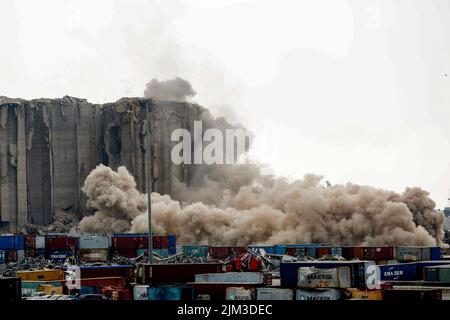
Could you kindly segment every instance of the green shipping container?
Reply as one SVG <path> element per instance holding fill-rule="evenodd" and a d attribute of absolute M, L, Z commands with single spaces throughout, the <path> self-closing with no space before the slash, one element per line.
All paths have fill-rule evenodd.
<path fill-rule="evenodd" d="M 183 247 L 183 255 L 189 257 L 197 257 L 206 258 L 208 254 L 208 246 L 188 245 L 184 246 Z"/>

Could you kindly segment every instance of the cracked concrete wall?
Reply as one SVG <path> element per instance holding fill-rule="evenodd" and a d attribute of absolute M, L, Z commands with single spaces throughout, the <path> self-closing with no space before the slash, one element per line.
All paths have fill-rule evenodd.
<path fill-rule="evenodd" d="M 194 120 L 200 119 L 201 107 L 187 103 L 136 98 L 123 98 L 116 102 L 101 105 L 89 103 L 85 100 L 66 96 L 61 99 L 36 99 L 30 101 L 0 97 L 0 231 L 17 232 L 21 226 L 27 223 L 46 225 L 52 222 L 52 216 L 55 209 L 69 210 L 81 217 L 91 213 L 86 206 L 86 200 L 80 189 L 90 171 L 101 163 L 108 165 L 115 169 L 124 164 L 135 177 L 139 191 L 146 192 L 146 178 L 148 170 L 146 159 L 147 115 L 146 111 L 148 104 L 150 121 L 152 146 L 152 168 L 153 190 L 162 193 L 171 193 L 172 177 L 184 182 L 189 182 L 189 167 L 172 164 L 170 157 L 171 149 L 176 142 L 170 142 L 171 131 L 178 128 L 185 128 L 191 131 Z"/>

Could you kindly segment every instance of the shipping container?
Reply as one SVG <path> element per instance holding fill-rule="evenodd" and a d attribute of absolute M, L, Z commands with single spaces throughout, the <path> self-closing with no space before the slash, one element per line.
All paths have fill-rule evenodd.
<path fill-rule="evenodd" d="M 45 236 L 26 235 L 24 239 L 25 239 L 25 248 L 32 249 L 45 249 L 45 244 L 46 240 Z"/>
<path fill-rule="evenodd" d="M 152 239 L 153 239 L 152 244 L 153 248 L 155 249 L 168 248 L 168 242 L 167 237 L 157 236 L 153 236 Z M 138 239 L 137 244 L 137 248 L 144 249 L 148 249 L 148 235 L 144 236 L 141 236 L 136 239 Z M 163 246 L 163 241 L 165 246 L 164 248 Z M 162 239 L 164 238 L 165 240 Z"/>
<path fill-rule="evenodd" d="M 355 300 L 383 300 L 383 290 L 379 289 L 371 290 L 363 290 L 356 288 L 349 288 L 345 290 L 349 293 L 348 294 L 349 298 Z"/>
<path fill-rule="evenodd" d="M 313 300 L 339 300 L 344 299 L 345 295 L 342 289 L 308 289 L 310 290 L 302 289 L 297 289 L 296 292 L 296 300 L 308 300 L 306 301 Z"/>
<path fill-rule="evenodd" d="M 148 295 L 149 300 L 179 300 L 188 301 L 193 299 L 193 290 L 191 286 L 187 286 L 183 285 L 181 286 L 167 285 L 165 286 L 153 286 L 149 288 Z"/>
<path fill-rule="evenodd" d="M 425 267 L 434 266 L 445 265 L 450 264 L 450 260 L 437 260 L 433 261 L 423 261 L 415 262 L 417 275 L 417 280 L 421 280 L 425 279 L 424 276 L 424 269 Z"/>
<path fill-rule="evenodd" d="M 50 270 L 36 270 L 16 271 L 16 276 L 20 278 L 23 281 L 58 281 L 63 280 L 65 279 L 65 275 L 63 270 L 52 270 L 48 269 Z"/>
<path fill-rule="evenodd" d="M 168 250 L 169 255 L 173 255 L 177 253 L 177 249 L 174 245 L 174 247 L 169 247 Z"/>
<path fill-rule="evenodd" d="M 116 256 L 128 258 L 133 258 L 137 257 L 137 248 L 111 248 L 110 252 L 110 256 L 112 257 Z"/>
<path fill-rule="evenodd" d="M 297 257 L 306 258 L 304 257 L 316 258 L 318 257 L 317 250 L 318 248 L 310 246 L 306 246 L 302 247 L 287 247 L 286 250 L 286 254 Z"/>
<path fill-rule="evenodd" d="M 25 248 L 25 237 L 22 235 L 1 235 L 0 238 L 0 250 L 24 250 Z"/>
<path fill-rule="evenodd" d="M 210 246 L 208 250 L 209 257 L 213 259 L 225 259 L 229 257 L 230 255 L 230 247 L 224 247 L 214 246 Z"/>
<path fill-rule="evenodd" d="M 79 255 L 80 261 L 85 262 L 104 262 L 108 261 L 109 257 L 109 249 L 80 249 L 79 251 Z"/>
<path fill-rule="evenodd" d="M 69 292 L 71 294 L 76 293 L 78 288 L 83 287 L 94 287 L 100 289 L 108 287 L 115 288 L 124 288 L 126 285 L 125 279 L 122 277 L 101 277 L 97 278 L 90 278 L 76 279 L 72 281 L 68 279 L 65 283 L 69 288 Z M 73 284 L 75 288 L 70 288 Z"/>
<path fill-rule="evenodd" d="M 425 280 L 428 281 L 434 281 L 438 282 L 449 283 L 450 285 L 450 264 L 448 265 L 443 265 L 430 267 L 426 267 L 424 268 Z"/>
<path fill-rule="evenodd" d="M 6 257 L 6 251 L 4 250 L 0 250 L 0 264 L 5 264 L 7 262 Z"/>
<path fill-rule="evenodd" d="M 74 252 L 71 250 L 60 250 L 48 249 L 50 250 L 46 250 L 46 258 L 52 261 L 58 262 L 57 261 L 61 262 L 70 257 L 74 256 Z"/>
<path fill-rule="evenodd" d="M 151 288 L 147 285 L 135 285 L 133 288 L 133 296 L 134 300 L 149 300 L 149 288 Z"/>
<path fill-rule="evenodd" d="M 78 246 L 78 239 L 77 237 L 65 236 L 47 236 L 46 241 L 45 248 L 48 250 L 74 250 L 79 247 Z"/>
<path fill-rule="evenodd" d="M 347 288 L 351 287 L 351 272 L 350 267 L 340 267 L 328 269 L 323 269 L 312 267 L 300 267 L 298 273 L 298 288 Z"/>
<path fill-rule="evenodd" d="M 130 235 L 129 234 L 124 236 L 122 235 L 113 235 L 111 238 L 111 247 L 115 249 L 137 249 L 138 247 L 138 241 L 139 237 L 138 236 Z"/>
<path fill-rule="evenodd" d="M 14 277 L 0 277 L 0 301 L 4 302 L 7 301 L 16 301 L 21 300 L 22 296 L 21 287 L 21 282 L 20 278 Z"/>
<path fill-rule="evenodd" d="M 224 265 L 220 263 L 181 263 L 179 264 L 141 264 L 137 266 L 137 279 L 139 284 L 184 284 L 188 282 L 195 282 L 195 274 L 217 273 L 224 272 Z"/>
<path fill-rule="evenodd" d="M 442 300 L 442 291 L 439 289 L 425 289 L 427 288 L 414 289 L 410 288 L 406 289 L 401 289 L 395 288 L 397 289 L 390 289 L 384 290 L 384 300 L 389 301 L 393 300 L 398 301 L 407 301 L 428 300 Z"/>
<path fill-rule="evenodd" d="M 25 250 L 6 250 L 6 261 L 7 263 L 16 262 L 21 262 L 24 260 L 25 256 Z"/>
<path fill-rule="evenodd" d="M 300 267 L 313 267 L 323 269 L 328 269 L 340 267 L 350 267 L 351 275 L 351 287 L 363 287 L 367 286 L 368 282 L 377 270 L 374 261 L 305 261 L 303 262 L 284 262 L 280 263 L 280 274 L 281 286 L 287 288 L 293 288 L 297 287 L 298 277 L 298 271 Z"/>
<path fill-rule="evenodd" d="M 79 248 L 82 249 L 109 249 L 110 245 L 110 238 L 106 235 L 81 235 L 79 239 Z"/>
<path fill-rule="evenodd" d="M 32 296 L 34 293 L 39 292 L 40 288 L 42 291 L 42 286 L 40 285 L 50 285 L 54 287 L 62 287 L 64 283 L 64 281 L 21 281 L 21 290 L 22 296 Z"/>
<path fill-rule="evenodd" d="M 208 246 L 202 245 L 186 245 L 184 246 L 183 247 L 183 255 L 187 257 L 194 257 L 207 258 L 208 254 Z"/>
<path fill-rule="evenodd" d="M 225 273 L 198 274 L 195 275 L 195 282 L 212 282 L 219 283 L 223 282 L 240 283 L 257 283 L 264 284 L 264 277 L 263 273 L 257 272 L 227 272 Z"/>
<path fill-rule="evenodd" d="M 187 284 L 192 286 L 194 290 L 194 299 L 198 300 L 208 298 L 208 300 L 218 301 L 222 301 L 226 299 L 226 292 L 227 288 L 232 287 L 237 287 L 245 289 L 253 289 L 261 286 L 260 284 L 242 283 L 209 283 L 193 282 Z"/>
<path fill-rule="evenodd" d="M 284 288 L 273 288 L 265 287 L 263 288 L 256 288 L 256 300 L 293 300 L 294 298 L 294 292 L 292 289 Z"/>
<path fill-rule="evenodd" d="M 267 253 L 271 254 L 275 254 L 275 248 L 274 246 L 258 245 L 252 245 L 247 247 L 251 250 L 257 251 L 255 250 L 261 249 L 265 251 Z"/>
<path fill-rule="evenodd" d="M 425 267 L 424 270 L 424 279 L 425 281 L 438 282 L 439 280 L 439 269 L 436 267 Z"/>
<path fill-rule="evenodd" d="M 395 256 L 397 260 L 402 261 L 420 261 L 441 260 L 441 251 L 440 247 L 432 247 L 410 246 L 400 246 L 396 248 Z"/>
<path fill-rule="evenodd" d="M 252 290 L 250 289 L 245 289 L 242 287 L 227 287 L 226 290 L 226 296 L 225 300 L 235 300 L 239 301 L 244 300 L 252 300 Z"/>
<path fill-rule="evenodd" d="M 173 248 L 176 247 L 176 236 L 174 235 L 168 235 L 168 246 L 169 248 Z"/>
<path fill-rule="evenodd" d="M 40 284 L 37 289 L 38 292 L 42 292 L 46 295 L 62 295 L 63 293 L 63 286 L 56 286 L 49 284 Z"/>
<path fill-rule="evenodd" d="M 134 275 L 134 266 L 130 265 L 112 265 L 110 266 L 79 266 L 80 276 L 79 274 L 80 279 L 97 278 L 103 278 L 122 277 L 127 281 L 131 281 Z"/>
<path fill-rule="evenodd" d="M 418 276 L 417 275 L 416 263 L 401 263 L 403 264 L 398 264 L 378 265 L 379 273 L 381 281 L 405 281 L 416 280 Z"/>
<path fill-rule="evenodd" d="M 386 260 L 390 260 L 394 259 L 395 255 L 394 247 L 390 246 L 374 246 L 370 247 L 353 247 L 353 251 L 352 258 L 357 258 L 361 260 L 368 260 L 375 261 Z"/>
<path fill-rule="evenodd" d="M 105 287 L 103 287 L 101 288 L 100 289 L 100 294 L 102 294 L 108 298 L 110 300 L 132 300 L 133 296 L 131 290 L 128 288 Z"/>

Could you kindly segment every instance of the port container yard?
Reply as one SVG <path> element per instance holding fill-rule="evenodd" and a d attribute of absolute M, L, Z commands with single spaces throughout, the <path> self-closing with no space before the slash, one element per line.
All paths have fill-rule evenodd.
<path fill-rule="evenodd" d="M 254 245 L 246 247 L 230 246 L 178 245 L 175 236 L 153 236 L 154 263 L 148 263 L 148 234 L 117 234 L 107 235 L 75 234 L 49 234 L 45 236 L 15 235 L 0 235 L 0 295 L 2 300 L 18 300 L 79 299 L 87 295 L 96 295 L 102 299 L 117 300 L 210 300 L 214 301 L 235 300 L 395 300 L 399 299 L 416 300 L 450 300 L 450 261 L 439 247 L 375 246 L 338 246 L 323 244 Z"/>

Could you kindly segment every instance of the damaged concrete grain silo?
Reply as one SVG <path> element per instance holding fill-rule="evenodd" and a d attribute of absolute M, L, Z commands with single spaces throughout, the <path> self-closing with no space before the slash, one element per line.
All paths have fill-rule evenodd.
<path fill-rule="evenodd" d="M 27 224 L 47 225 L 52 222 L 52 216 L 56 209 L 63 209 L 74 213 L 80 218 L 89 213 L 81 188 L 88 174 L 100 163 L 116 168 L 124 164 L 136 178 L 138 189 L 146 193 L 145 177 L 147 173 L 145 138 L 147 132 L 146 109 L 148 104 L 150 110 L 153 148 L 153 168 L 154 190 L 163 193 L 170 193 L 172 181 L 170 177 L 175 176 L 179 181 L 188 183 L 190 169 L 182 165 L 175 165 L 170 160 L 170 132 L 176 128 L 185 128 L 191 130 L 192 123 L 199 118 L 204 109 L 199 106 L 184 102 L 164 101 L 140 98 L 125 98 L 116 102 L 102 105 L 92 104 L 85 100 L 66 96 L 61 99 L 43 99 L 28 100 L 0 97 L 0 230 L 14 232 Z"/>

